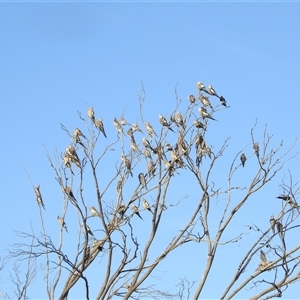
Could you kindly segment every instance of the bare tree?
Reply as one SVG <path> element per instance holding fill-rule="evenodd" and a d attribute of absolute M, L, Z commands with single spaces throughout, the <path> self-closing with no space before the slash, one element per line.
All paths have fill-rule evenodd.
<path fill-rule="evenodd" d="M 196 95 L 189 95 L 186 101 L 179 100 L 176 90 L 176 105 L 168 116 L 160 115 L 149 121 L 144 115 L 145 93 L 142 86 L 139 96 L 140 123 L 128 123 L 124 114 L 108 123 L 98 116 L 92 107 L 84 114 L 78 113 L 81 125 L 72 132 L 62 125 L 62 129 L 72 141 L 63 152 L 57 151 L 53 158 L 47 151 L 47 157 L 56 177 L 54 183 L 58 186 L 63 197 L 61 213 L 57 217 L 60 228 L 60 238 L 58 244 L 46 229 L 45 220 L 48 198 L 43 192 L 43 186 L 33 186 L 40 212 L 41 234 L 19 233 L 22 237 L 32 239 L 31 243 L 17 243 L 11 251 L 12 257 L 43 262 L 48 299 L 68 299 L 73 288 L 80 284 L 84 289 L 86 298 L 107 299 L 128 298 L 174 299 L 199 298 L 208 280 L 217 280 L 209 276 L 218 256 L 225 257 L 226 253 L 216 250 L 247 241 L 246 252 L 242 254 L 241 259 L 221 281 L 228 282 L 220 296 L 221 299 L 231 299 L 239 294 L 245 287 L 250 289 L 252 299 L 267 299 L 281 296 L 289 285 L 299 280 L 300 274 L 299 265 L 300 241 L 290 242 L 290 238 L 298 226 L 299 207 L 297 203 L 298 187 L 293 183 L 291 173 L 288 184 L 283 181 L 277 200 L 283 203 L 282 208 L 271 216 L 265 214 L 265 225 L 263 229 L 251 223 L 245 231 L 241 225 L 237 234 L 231 234 L 232 224 L 242 209 L 284 169 L 284 164 L 298 154 L 292 152 L 294 145 L 284 151 L 283 142 L 271 147 L 273 136 L 269 135 L 266 126 L 262 139 L 255 137 L 256 123 L 249 133 L 250 151 L 245 147 L 228 154 L 229 137 L 218 147 L 209 143 L 209 129 L 212 122 L 221 129 L 224 124 L 217 124 L 218 115 L 225 112 L 229 107 L 224 97 L 218 94 L 212 86 L 206 87 L 198 81 Z M 199 277 L 195 279 L 189 278 L 189 274 L 183 274 L 174 285 L 176 292 L 158 288 L 152 283 L 161 279 L 156 271 L 162 262 L 168 260 L 176 262 L 178 250 L 183 247 L 188 254 L 189 247 L 201 247 L 202 271 L 198 265 Z M 171 191 L 187 180 L 193 185 L 193 199 L 188 195 L 184 197 L 170 198 Z M 24 287 L 24 291 L 18 290 L 18 299 L 27 297 L 24 293 L 39 269 L 28 268 L 30 275 L 24 284 L 14 281 L 18 287 Z M 160 234 L 166 223 L 165 214 L 172 215 L 175 221 L 163 241 Z M 227 154 L 228 170 L 223 169 L 221 175 L 214 172 Z M 242 180 L 239 172 L 246 170 L 250 162 L 255 172 Z M 116 130 L 114 139 L 107 134 L 107 126 L 114 126 Z M 74 251 L 65 252 L 65 243 L 72 243 Z M 77 222 L 77 229 L 67 223 L 71 218 Z M 138 220 L 143 228 L 143 236 L 139 236 Z M 181 256 L 181 261 L 194 259 L 189 255 Z M 178 216 L 178 210 L 185 211 L 184 219 Z M 91 280 L 95 273 L 98 277 L 97 283 Z M 211 207 L 217 203 L 219 207 L 218 212 Z M 248 238 L 249 231 L 256 233 Z M 212 218 L 216 227 L 211 225 Z M 244 222 L 252 222 L 250 218 Z"/>

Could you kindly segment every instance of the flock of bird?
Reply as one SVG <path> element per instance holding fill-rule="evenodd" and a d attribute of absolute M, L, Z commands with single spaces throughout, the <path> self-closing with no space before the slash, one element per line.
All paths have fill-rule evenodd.
<path fill-rule="evenodd" d="M 184 156 L 189 156 L 191 146 L 184 140 L 187 128 L 187 121 L 178 110 L 176 113 L 171 115 L 168 122 L 164 116 L 160 115 L 158 117 L 159 122 L 163 128 L 178 134 L 177 143 L 173 146 L 167 142 L 163 145 L 161 141 L 157 142 L 158 136 L 153 127 L 149 122 L 143 123 L 151 142 L 144 137 L 142 139 L 142 143 L 144 150 L 142 153 L 133 135 L 137 132 L 143 133 L 137 123 L 130 125 L 123 116 L 118 120 L 114 118 L 113 123 L 117 131 L 118 135 L 125 135 L 124 130 L 124 126 L 130 126 L 126 133 L 130 138 L 130 146 L 133 152 L 139 155 L 143 153 L 148 162 L 147 173 L 139 173 L 138 177 L 139 183 L 143 188 L 148 189 L 147 180 L 155 175 L 157 161 L 162 160 L 171 177 L 175 173 L 177 168 L 184 168 Z M 202 106 L 198 108 L 200 116 L 193 121 L 193 125 L 196 129 L 196 135 L 194 140 L 196 151 L 196 164 L 198 168 L 203 156 L 207 155 L 210 159 L 212 154 L 210 147 L 204 142 L 203 133 L 207 129 L 208 119 L 215 121 L 217 120 L 212 116 L 215 111 L 210 101 L 210 96 L 218 98 L 221 106 L 228 107 L 224 96 L 219 96 L 211 85 L 206 88 L 203 83 L 197 82 L 198 94 L 197 98 L 193 95 L 189 95 L 188 99 L 191 105 L 197 105 L 198 99 Z M 62 157 L 64 166 L 69 169 L 73 176 L 72 164 L 79 168 L 83 167 L 75 148 L 78 144 L 85 148 L 87 147 L 82 139 L 88 140 L 78 127 L 74 129 L 73 136 L 74 144 L 67 147 L 65 152 Z M 93 124 L 106 139 L 107 137 L 102 118 L 96 119 L 93 107 L 90 107 L 86 113 Z M 122 152 L 121 159 L 125 166 L 126 174 L 133 176 L 131 165 L 131 159 Z M 45 209 L 40 190 L 40 185 L 35 188 L 36 199 L 38 204 Z M 77 202 L 70 187 L 66 186 L 63 188 L 65 193 L 72 202 Z M 289 196 L 282 195 L 277 198 L 285 200 L 293 207 L 298 206 Z M 89 207 L 92 217 L 101 217 L 101 215 L 94 206 Z M 147 200 L 143 198 L 142 202 L 144 209 L 154 214 Z M 131 207 L 133 213 L 142 219 L 139 208 L 133 203 Z M 277 221 L 273 217 L 271 225 L 273 232 L 276 224 L 278 229 L 282 230 L 282 225 Z M 117 194 L 122 194 L 123 179 L 120 179 L 117 185 Z M 58 215 L 57 219 L 60 225 L 67 231 L 67 227 L 63 218 Z M 243 168 L 247 159 L 244 152 L 240 157 Z M 256 142 L 253 147 L 257 157 L 259 157 L 259 146 Z M 262 265 L 266 265 L 266 260 L 262 251 L 261 254 Z M 126 208 L 122 203 L 119 207 L 119 213 Z M 153 153 L 159 159 L 155 162 L 152 158 Z M 94 235 L 87 225 L 87 231 L 90 235 Z M 166 153 L 170 152 L 170 158 L 168 161 Z M 210 108 L 210 113 L 206 110 Z M 156 141 L 155 145 L 152 140 Z"/>

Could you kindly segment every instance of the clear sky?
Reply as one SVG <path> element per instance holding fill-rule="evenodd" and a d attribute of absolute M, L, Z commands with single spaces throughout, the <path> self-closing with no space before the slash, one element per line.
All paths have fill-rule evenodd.
<path fill-rule="evenodd" d="M 9 245 L 19 240 L 13 230 L 30 231 L 31 224 L 39 234 L 39 218 L 35 196 L 22 164 L 26 167 L 34 185 L 41 185 L 47 211 L 45 215 L 48 231 L 58 242 L 59 228 L 55 217 L 62 212 L 62 196 L 46 156 L 46 149 L 54 158 L 54 152 L 63 153 L 70 140 L 60 128 L 61 122 L 71 131 L 82 124 L 78 117 L 77 110 L 85 116 L 88 107 L 93 106 L 96 116 L 102 117 L 110 142 L 116 138 L 116 131 L 112 123 L 114 117 L 119 118 L 124 111 L 127 121 L 141 123 L 138 113 L 138 96 L 142 81 L 146 92 L 145 115 L 157 127 L 159 114 L 168 115 L 175 107 L 175 86 L 179 98 L 187 102 L 187 95 L 196 93 L 196 82 L 201 81 L 206 85 L 210 84 L 226 98 L 231 108 L 217 113 L 218 122 L 212 126 L 209 143 L 217 149 L 227 137 L 231 137 L 225 161 L 219 170 L 227 169 L 235 155 L 246 146 L 245 153 L 252 153 L 250 130 L 256 120 L 258 124 L 255 133 L 258 141 L 262 142 L 264 127 L 268 123 L 268 132 L 274 135 L 274 146 L 283 141 L 286 150 L 299 136 L 299 101 L 300 37 L 299 3 L 202 2 L 144 3 L 129 2 L 57 3 L 15 3 L 0 2 L 0 103 L 2 136 L 1 149 L 1 182 L 0 197 L 2 205 L 0 234 L 2 238 L 0 255 L 4 256 Z M 281 203 L 274 199 L 281 191 L 279 185 L 289 169 L 297 182 L 299 175 L 299 158 L 295 158 L 267 189 L 243 209 L 239 227 L 252 223 L 249 217 L 260 218 L 267 215 L 265 220 L 257 219 L 267 228 L 270 214 L 278 212 Z M 175 282 L 179 277 L 175 270 L 184 270 L 184 275 L 191 280 L 200 280 L 202 263 L 192 261 L 189 266 L 173 262 L 163 263 L 159 270 L 174 274 Z M 220 248 L 218 261 L 223 261 L 222 250 L 226 255 L 226 262 L 213 268 L 212 275 L 222 281 L 221 286 L 227 283 L 225 269 L 232 251 L 246 252 L 243 243 L 239 242 L 234 251 Z M 193 195 L 193 191 L 188 189 L 188 182 L 182 175 L 179 186 L 172 192 L 178 196 Z M 215 281 L 209 279 L 203 297 L 218 298 L 220 294 Z M 31 290 L 31 298 L 46 298 L 45 287 L 42 283 Z M 2 290 L 8 290 L 8 274 L 0 274 L 0 285 Z M 298 297 L 299 286 L 289 288 L 285 296 L 292 298 Z M 109 168 L 114 168 L 115 161 L 106 162 L 103 173 L 109 173 Z M 251 292 L 245 290 L 240 296 L 248 298 Z M 65 220 L 71 230 L 71 215 Z M 83 297 L 71 293 L 70 298 Z"/>

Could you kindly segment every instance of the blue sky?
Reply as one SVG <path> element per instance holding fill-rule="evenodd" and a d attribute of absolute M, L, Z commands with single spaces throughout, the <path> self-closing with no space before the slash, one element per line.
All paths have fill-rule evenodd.
<path fill-rule="evenodd" d="M 88 108 L 93 105 L 96 116 L 102 117 L 110 142 L 117 137 L 112 122 L 113 118 L 119 118 L 125 110 L 125 117 L 130 123 L 141 122 L 139 115 L 138 98 L 142 82 L 146 93 L 145 117 L 158 128 L 158 114 L 168 115 L 175 106 L 175 86 L 179 97 L 185 104 L 188 95 L 196 93 L 196 82 L 201 81 L 206 85 L 210 84 L 225 97 L 231 108 L 219 112 L 207 138 L 210 144 L 217 149 L 227 137 L 231 137 L 226 157 L 216 171 L 216 180 L 223 181 L 222 170 L 227 169 L 235 155 L 246 146 L 245 153 L 252 153 L 250 130 L 256 120 L 258 124 L 255 133 L 258 141 L 262 142 L 264 126 L 268 124 L 268 132 L 274 135 L 274 146 L 284 140 L 285 150 L 298 138 L 299 117 L 299 69 L 300 65 L 299 46 L 299 3 L 201 2 L 179 3 L 125 3 L 121 2 L 67 3 L 10 3 L 0 2 L 0 110 L 2 114 L 0 122 L 3 133 L 1 160 L 1 196 L 3 208 L 1 212 L 2 225 L 0 231 L 2 237 L 1 256 L 5 255 L 4 249 L 17 240 L 13 230 L 30 231 L 30 226 L 38 228 L 38 211 L 33 190 L 22 165 L 26 167 L 35 186 L 40 184 L 47 210 L 46 223 L 50 233 L 57 239 L 59 232 L 56 217 L 62 210 L 62 196 L 46 157 L 45 147 L 53 158 L 56 150 L 59 154 L 64 151 L 70 140 L 60 128 L 61 122 L 71 131 L 76 127 L 83 126 L 77 115 L 77 110 L 85 115 Z M 262 221 L 264 209 L 276 213 L 282 204 L 274 199 L 281 191 L 279 185 L 289 169 L 297 182 L 299 158 L 295 158 L 265 191 L 261 191 L 252 204 L 248 204 L 236 222 L 245 225 L 251 222 L 245 218 L 252 214 L 267 227 L 268 219 Z M 189 185 L 189 181 L 182 176 L 170 194 L 180 198 L 188 194 L 192 197 L 198 195 Z M 184 269 L 191 280 L 199 280 L 202 268 L 199 260 L 199 269 L 195 270 L 193 261 L 188 267 L 177 262 L 178 269 Z M 209 281 L 202 297 L 216 298 L 220 296 L 214 282 Z M 160 272 L 168 271 L 178 278 L 174 263 L 163 262 Z M 34 287 L 32 298 L 45 298 L 44 285 Z M 106 175 L 115 162 L 113 153 L 103 165 Z M 212 277 L 223 274 L 225 261 L 222 268 L 216 266 L 212 271 Z M 290 286 L 285 297 L 295 298 L 297 289 Z M 1 288 L 5 290 L 7 276 L 1 274 Z M 249 291 L 244 291 L 240 297 L 249 297 Z M 247 180 L 249 173 L 238 178 Z M 245 251 L 241 242 L 237 248 Z M 71 215 L 66 223 L 72 224 Z M 256 211 L 258 203 L 262 211 Z M 174 222 L 170 216 L 169 223 Z"/>

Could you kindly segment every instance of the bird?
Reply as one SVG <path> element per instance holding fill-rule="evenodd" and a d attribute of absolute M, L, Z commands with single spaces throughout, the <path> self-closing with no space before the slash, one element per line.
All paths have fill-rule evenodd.
<path fill-rule="evenodd" d="M 86 224 L 85 223 L 86 229 L 88 234 L 92 235 L 94 238 L 94 235 L 91 230 L 89 226 Z"/>
<path fill-rule="evenodd" d="M 138 217 L 142 219 L 142 220 L 144 219 L 140 216 L 137 206 L 133 203 L 131 207 L 134 214 L 138 215 Z"/>
<path fill-rule="evenodd" d="M 191 103 L 195 103 L 196 99 L 194 95 L 190 95 L 189 94 L 188 99 Z"/>
<path fill-rule="evenodd" d="M 281 199 L 285 201 L 293 208 L 298 208 L 298 206 L 296 202 L 294 202 L 290 196 L 283 194 L 281 195 L 280 195 L 276 198 Z"/>
<path fill-rule="evenodd" d="M 155 170 L 156 172 L 155 164 L 151 158 L 148 164 L 147 169 L 148 173 L 152 176 L 154 176 Z"/>
<path fill-rule="evenodd" d="M 132 128 L 130 127 L 127 132 L 127 134 L 131 139 L 135 144 L 135 139 L 133 133 Z"/>
<path fill-rule="evenodd" d="M 125 212 L 125 204 L 124 203 L 120 203 L 120 205 L 118 207 L 117 211 L 122 217 Z"/>
<path fill-rule="evenodd" d="M 161 125 L 166 127 L 172 131 L 174 132 L 174 131 L 170 126 L 166 120 L 162 115 L 159 115 L 159 121 L 161 124 Z"/>
<path fill-rule="evenodd" d="M 139 127 L 137 123 L 132 124 L 132 127 L 131 127 L 133 131 L 133 132 L 138 131 L 142 133 L 142 132 Z"/>
<path fill-rule="evenodd" d="M 203 83 L 199 81 L 198 83 L 197 81 L 197 86 L 199 90 L 206 90 L 204 84 Z"/>
<path fill-rule="evenodd" d="M 90 206 L 89 208 L 92 216 L 94 217 L 97 216 L 101 218 L 101 215 L 100 214 L 94 206 Z"/>
<path fill-rule="evenodd" d="M 175 116 L 176 116 L 176 120 L 178 124 L 184 128 L 184 123 L 183 118 L 180 112 L 178 111 Z"/>
<path fill-rule="evenodd" d="M 271 230 L 272 228 L 273 234 L 275 234 L 275 229 L 276 221 L 273 214 L 270 218 Z"/>
<path fill-rule="evenodd" d="M 100 118 L 96 121 L 95 125 L 97 129 L 98 128 L 103 134 L 103 135 L 107 138 L 104 128 L 103 122 L 101 118 Z"/>
<path fill-rule="evenodd" d="M 113 123 L 115 125 L 116 129 L 118 132 L 119 133 L 123 133 L 123 128 L 122 127 L 116 118 L 114 118 Z"/>
<path fill-rule="evenodd" d="M 257 141 L 255 144 L 254 142 L 253 148 L 257 157 L 259 157 L 259 145 Z"/>
<path fill-rule="evenodd" d="M 124 126 L 124 125 L 128 125 L 128 124 L 124 117 L 122 116 L 119 121 L 120 124 Z"/>
<path fill-rule="evenodd" d="M 208 118 L 214 120 L 215 120 L 206 110 L 204 107 L 200 107 L 199 109 L 198 107 L 198 110 L 203 118 Z"/>
<path fill-rule="evenodd" d="M 201 94 L 200 94 L 199 98 L 201 102 L 204 106 L 208 106 L 212 109 L 213 108 L 209 99 L 210 98 L 205 96 Z"/>
<path fill-rule="evenodd" d="M 40 185 L 37 186 L 33 189 L 35 190 L 36 198 L 38 205 L 42 207 L 45 211 L 45 206 L 43 202 L 42 197 L 40 190 Z"/>
<path fill-rule="evenodd" d="M 206 145 L 206 147 L 204 149 L 205 155 L 206 153 L 211 160 L 211 148 L 210 147 Z"/>
<path fill-rule="evenodd" d="M 244 167 L 246 160 L 247 159 L 244 153 L 242 153 L 240 157 L 241 162 L 243 167 Z"/>
<path fill-rule="evenodd" d="M 144 208 L 148 210 L 153 214 L 153 213 L 149 204 L 146 200 L 147 199 L 143 199 L 142 201 L 143 205 Z"/>
<path fill-rule="evenodd" d="M 67 154 L 65 152 L 63 156 L 63 161 L 65 166 L 70 169 L 71 172 L 74 176 L 74 174 L 71 167 L 70 160 Z"/>
<path fill-rule="evenodd" d="M 152 150 L 152 148 L 149 141 L 147 139 L 143 138 L 142 141 L 143 144 L 145 148 L 148 148 Z"/>
<path fill-rule="evenodd" d="M 59 216 L 57 216 L 57 219 L 59 223 L 66 231 L 67 232 L 68 232 L 66 224 L 63 219 Z"/>
<path fill-rule="evenodd" d="M 86 139 L 85 135 L 83 134 L 79 128 L 75 128 L 73 134 L 73 136 L 74 138 L 78 136 L 81 136 Z"/>
<path fill-rule="evenodd" d="M 133 175 L 131 169 L 131 161 L 128 159 L 126 157 L 123 152 L 121 155 L 121 160 L 124 162 L 125 166 L 130 173 L 133 178 Z"/>
<path fill-rule="evenodd" d="M 132 150 L 136 152 L 140 152 L 140 149 L 139 151 L 138 147 L 133 139 L 131 139 L 131 146 Z"/>
<path fill-rule="evenodd" d="M 173 149 L 173 148 L 168 142 L 167 144 L 166 142 L 165 147 L 167 151 L 172 151 Z"/>
<path fill-rule="evenodd" d="M 143 173 L 139 173 L 138 178 L 140 183 L 143 187 L 147 189 L 147 187 L 145 177 Z"/>
<path fill-rule="evenodd" d="M 157 136 L 152 126 L 149 122 L 145 122 L 145 127 L 151 139 L 152 139 L 155 134 Z"/>
<path fill-rule="evenodd" d="M 194 120 L 193 123 L 196 128 L 200 128 L 205 129 L 205 125 L 201 122 L 197 120 Z"/>
<path fill-rule="evenodd" d="M 81 167 L 80 160 L 78 156 L 74 147 L 72 146 L 68 146 L 66 149 L 66 153 L 67 155 L 71 161 L 72 162 L 76 164 L 79 168 Z"/>
<path fill-rule="evenodd" d="M 208 85 L 208 93 L 212 95 L 214 95 L 218 97 L 217 93 L 216 92 L 211 85 Z"/>
<path fill-rule="evenodd" d="M 88 259 L 90 255 L 90 247 L 88 246 L 86 247 L 85 256 L 85 260 L 89 260 Z"/>
<path fill-rule="evenodd" d="M 117 190 L 116 188 L 118 195 L 120 195 L 122 194 L 123 183 L 123 179 L 120 179 L 117 183 Z"/>
<path fill-rule="evenodd" d="M 224 106 L 226 107 L 227 105 L 226 106 L 226 101 L 224 97 L 222 96 L 220 96 L 220 103 Z"/>
<path fill-rule="evenodd" d="M 64 188 L 63 186 L 63 189 L 66 194 L 70 199 L 75 201 L 76 203 L 77 201 L 70 187 L 69 186 L 65 186 Z"/>
<path fill-rule="evenodd" d="M 279 222 L 276 223 L 277 228 L 277 232 L 278 232 L 280 236 L 282 236 L 283 230 L 283 225 Z"/>
<path fill-rule="evenodd" d="M 95 123 L 95 120 L 93 107 L 91 107 L 89 108 L 87 113 L 89 118 L 90 118 L 93 123 Z"/>
<path fill-rule="evenodd" d="M 102 246 L 103 242 L 95 239 L 93 241 L 93 247 L 96 248 L 101 251 L 103 248 Z"/>
<path fill-rule="evenodd" d="M 151 160 L 151 155 L 150 151 L 146 148 L 145 147 L 144 153 L 145 157 L 150 158 Z"/>

